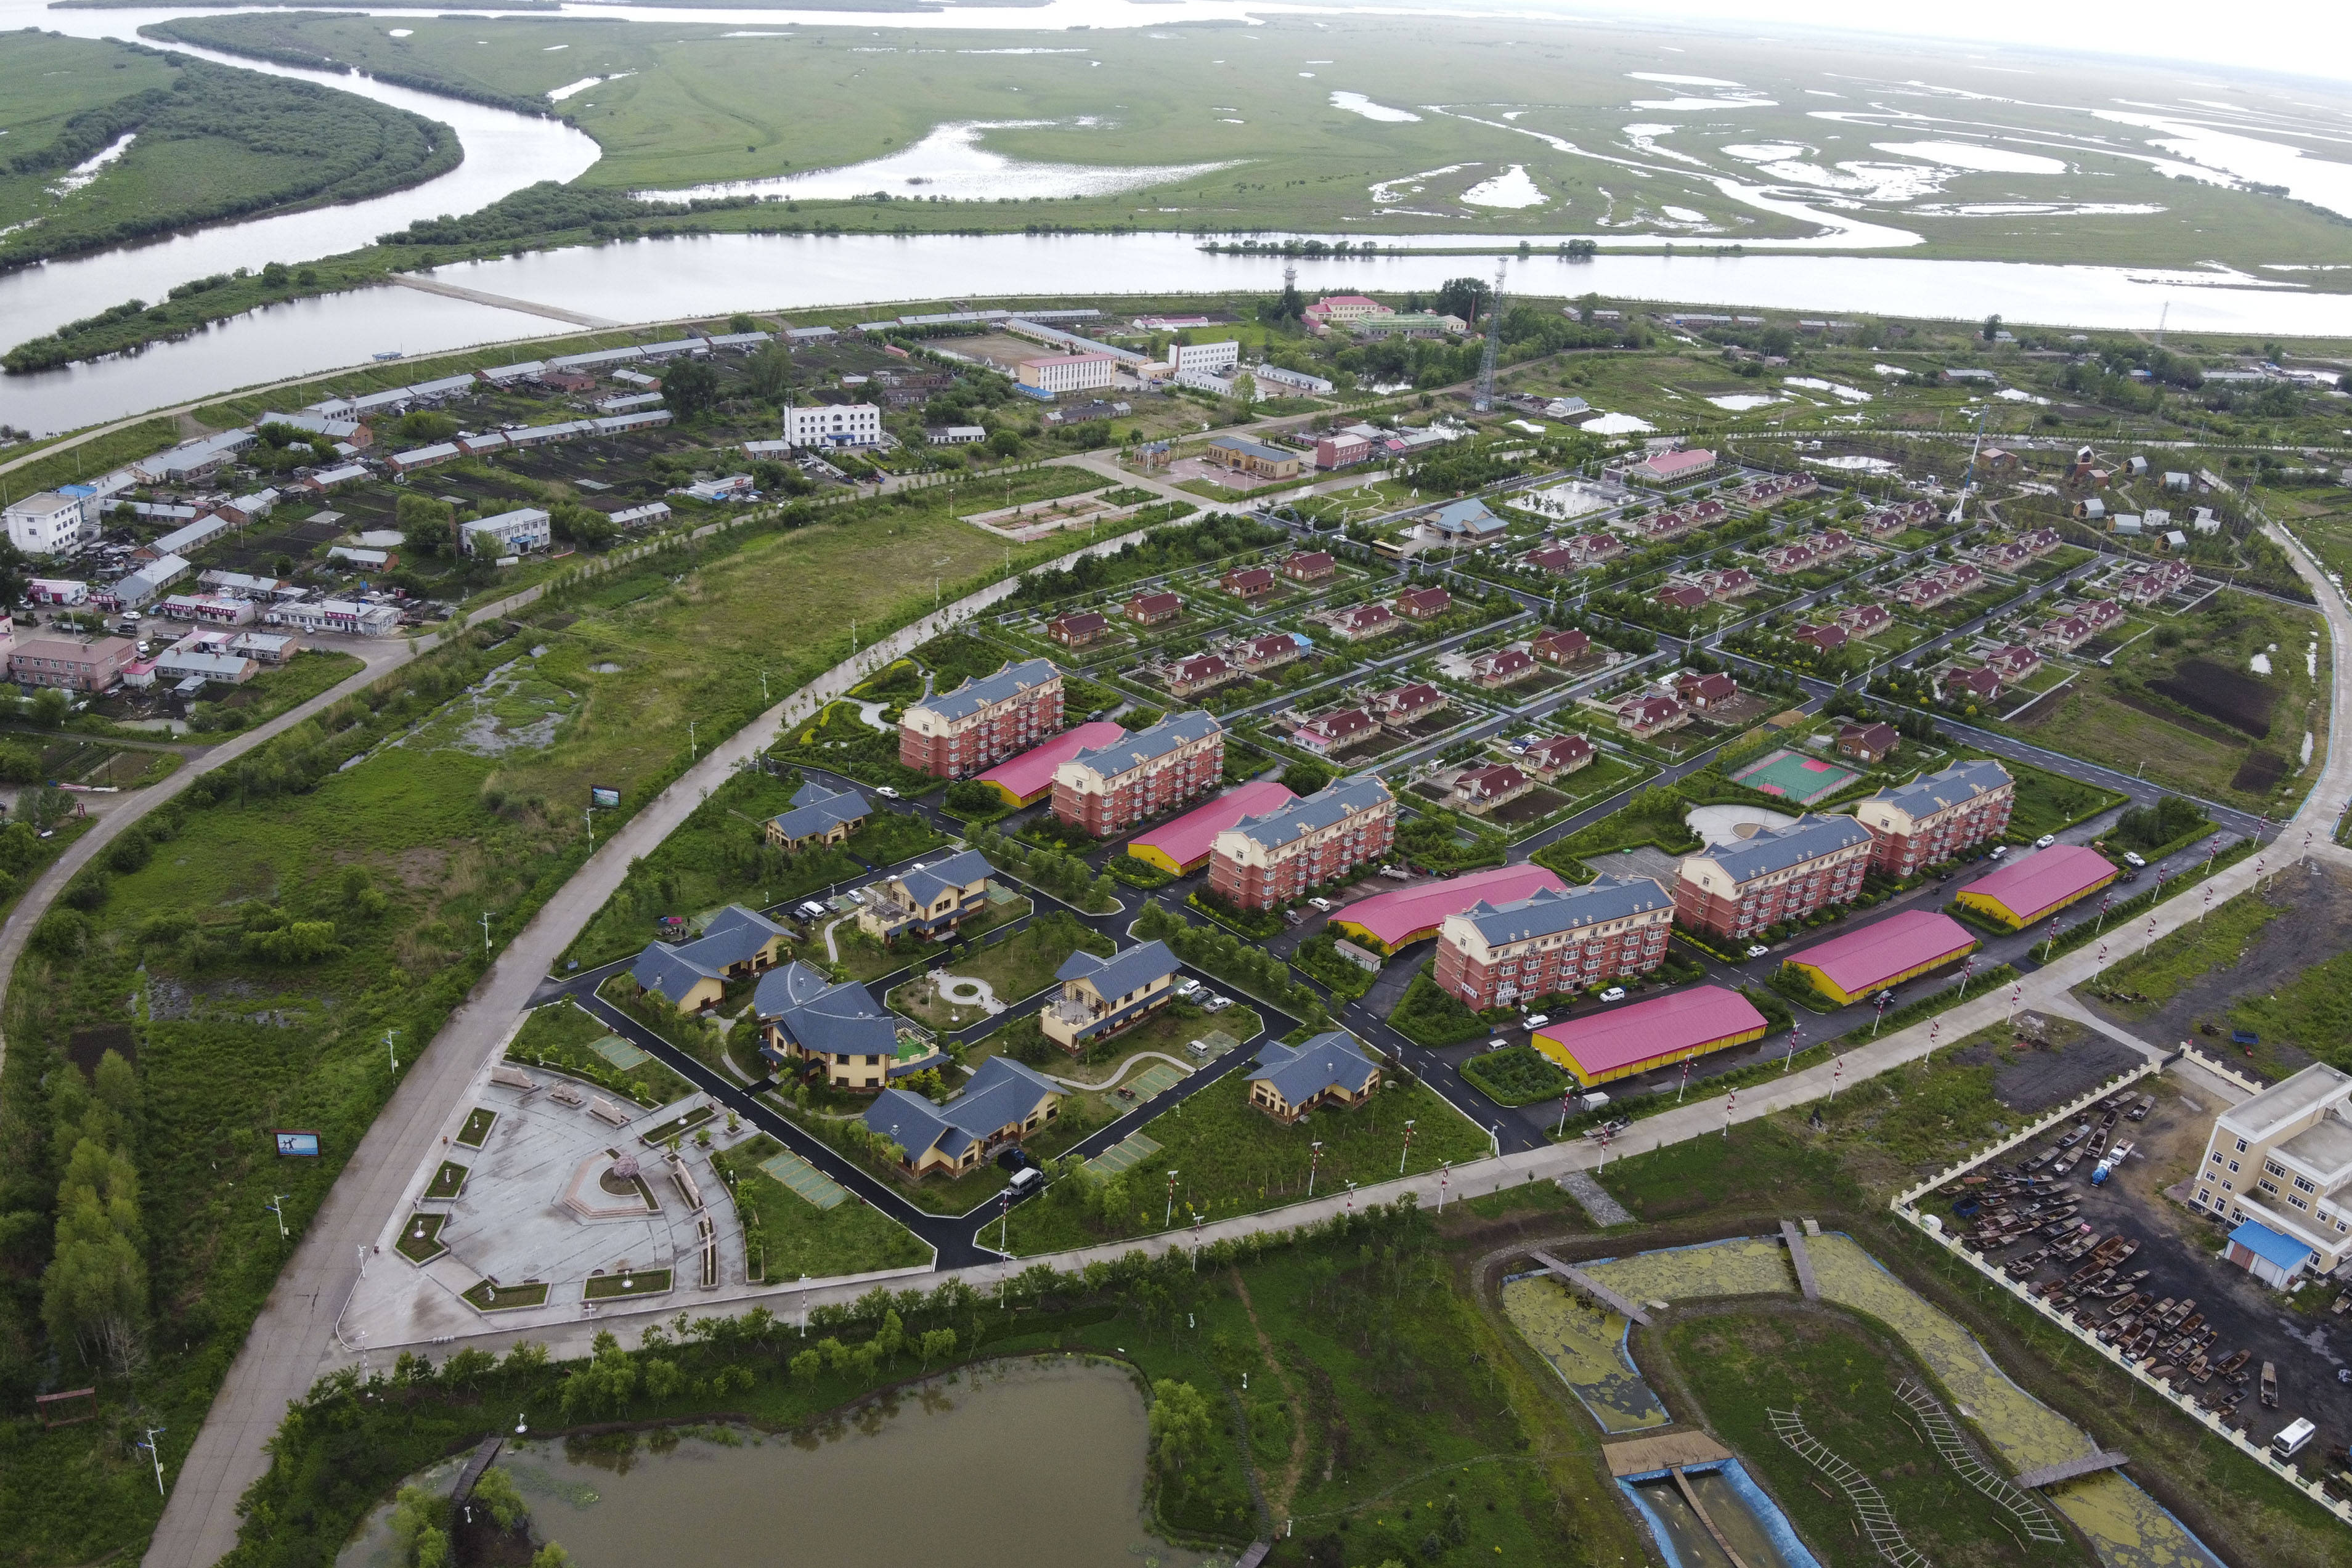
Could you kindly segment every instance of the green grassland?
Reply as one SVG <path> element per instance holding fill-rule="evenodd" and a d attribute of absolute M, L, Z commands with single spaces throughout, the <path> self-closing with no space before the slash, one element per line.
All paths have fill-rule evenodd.
<path fill-rule="evenodd" d="M 715 1158 L 729 1182 L 744 1228 L 747 1249 L 752 1255 L 755 1278 L 782 1281 L 799 1277 L 824 1278 L 896 1268 L 921 1267 L 932 1261 L 932 1249 L 870 1205 L 853 1197 L 828 1209 L 817 1207 L 760 1168 L 761 1162 L 782 1151 L 782 1145 L 763 1134 Z"/>
<path fill-rule="evenodd" d="M 100 248 L 205 223 L 329 202 L 353 200 L 412 184 L 455 167 L 464 153 L 446 125 L 317 84 L 174 57 L 137 46 L 19 32 L 0 57 L 0 129 L 8 132 L 0 163 L 0 267 Z M 127 150 L 73 189 L 63 183 L 70 171 L 127 133 L 134 136 Z"/>
<path fill-rule="evenodd" d="M 1054 223 L 1349 234 L 1445 228 L 1485 234 L 1628 232 L 1703 246 L 1807 235 L 1811 225 L 1732 200 L 1716 182 L 1772 178 L 1721 148 L 1776 141 L 1801 146 L 1852 190 L 1841 162 L 1885 162 L 1871 137 L 1895 134 L 1870 122 L 1832 126 L 1811 117 L 1808 86 L 1914 80 L 1918 59 L 1850 45 L 1832 65 L 1811 46 L 1693 41 L 1675 70 L 1721 73 L 1760 89 L 1750 103 L 1724 102 L 1661 139 L 1628 134 L 1627 121 L 1654 121 L 1675 89 L 1627 79 L 1658 60 L 1648 38 L 1591 25 L 1449 19 L 1435 47 L 1425 19 L 1266 17 L 1258 25 L 1018 34 L 925 29 L 920 34 L 795 26 L 759 38 L 730 26 L 551 19 L 418 20 L 404 39 L 369 17 L 294 15 L 189 18 L 160 26 L 173 37 L 292 61 L 331 57 L 389 78 L 496 102 L 545 104 L 544 93 L 590 74 L 616 77 L 555 107 L 606 149 L 588 187 L 675 190 L 849 165 L 905 150 L 947 121 L 1049 120 L 987 131 L 983 145 L 1015 158 L 1126 167 L 1220 165 L 1128 193 L 1052 204 Z M 2187 265 L 2219 253 L 2253 262 L 2333 256 L 2341 237 L 2323 215 L 2276 198 L 2177 180 L 2120 152 L 2124 133 L 2080 110 L 2006 101 L 1971 110 L 2065 152 L 2063 172 L 1953 174 L 1931 193 L 1942 204 L 2093 201 L 2163 208 L 2133 216 L 1958 216 L 1885 203 L 1875 211 L 1928 241 L 1910 254 Z M 892 203 L 915 228 L 1021 225 L 1043 216 L 1034 204 Z M 2110 66 L 2076 86 L 2084 101 L 2177 97 L 2187 84 L 2160 71 Z M 1548 199 L 1515 211 L 1464 202 L 1466 190 L 1521 165 Z M 1373 120 L 1331 104 L 1334 90 L 1362 94 L 1413 118 Z M 1387 203 L 1372 199 L 1378 182 L 1400 182 Z"/>

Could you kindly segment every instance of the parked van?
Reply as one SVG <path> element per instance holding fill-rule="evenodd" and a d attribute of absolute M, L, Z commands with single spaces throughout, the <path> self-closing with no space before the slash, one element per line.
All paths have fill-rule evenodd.
<path fill-rule="evenodd" d="M 1607 1093 L 1597 1091 L 1581 1095 L 1578 1101 L 1579 1107 L 1585 1112 L 1595 1112 L 1605 1108 L 1611 1102 Z"/>
<path fill-rule="evenodd" d="M 2311 1441 L 2317 1429 L 2314 1422 L 2307 1418 L 2298 1418 L 2274 1437 L 2271 1445 L 2273 1455 L 2279 1459 L 2291 1458 Z"/>
<path fill-rule="evenodd" d="M 1045 1181 L 1045 1172 L 1036 1166 L 1029 1166 L 1014 1173 L 1008 1183 L 1009 1189 L 1015 1198 L 1023 1198 L 1042 1188 Z"/>

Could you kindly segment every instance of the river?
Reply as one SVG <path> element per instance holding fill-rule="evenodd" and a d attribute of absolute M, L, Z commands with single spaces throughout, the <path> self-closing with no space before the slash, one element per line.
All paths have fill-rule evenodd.
<path fill-rule="evenodd" d="M 581 1568 L 659 1568 L 679 1561 L 759 1563 L 775 1568 L 900 1568 L 910 1563 L 955 1563 L 961 1568 L 1097 1568 L 1118 1563 L 1199 1568 L 1203 1557 L 1153 1538 L 1142 1521 L 1147 1422 L 1142 1398 L 1126 1373 L 1104 1365 L 1010 1362 L 938 1382 L 817 1431 L 781 1438 L 731 1427 L 707 1435 L 643 1434 L 591 1447 L 537 1441 L 509 1446 L 499 1461 L 524 1491 L 536 1539 L 561 1542 Z M 339 1555 L 336 1568 L 390 1568 L 388 1509 L 378 1509 Z M 445 1494 L 457 1467 L 450 1462 L 411 1480 Z"/>

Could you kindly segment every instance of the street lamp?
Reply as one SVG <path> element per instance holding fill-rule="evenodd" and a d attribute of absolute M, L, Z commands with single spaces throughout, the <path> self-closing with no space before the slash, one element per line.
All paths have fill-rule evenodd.
<path fill-rule="evenodd" d="M 282 1213 L 282 1204 L 289 1195 L 273 1195 L 272 1200 L 263 1206 L 276 1217 L 282 1242 L 289 1239 Z"/>
<path fill-rule="evenodd" d="M 1310 1200 L 1313 1196 L 1317 1171 L 1319 1166 L 1319 1154 L 1323 1144 L 1318 1140 L 1310 1141 L 1310 1177 L 1307 1196 Z M 1171 1171 L 1171 1192 L 1173 1173 Z"/>
<path fill-rule="evenodd" d="M 1167 1172 L 1168 1183 L 1167 1207 L 1163 1218 L 1163 1228 L 1167 1228 L 1172 1222 L 1172 1205 L 1179 1171 L 1171 1168 Z"/>
<path fill-rule="evenodd" d="M 1403 1145 L 1400 1159 L 1399 1173 L 1401 1176 L 1403 1175 L 1409 1156 L 1410 1145 L 1416 1121 L 1409 1117 L 1404 1124 Z"/>

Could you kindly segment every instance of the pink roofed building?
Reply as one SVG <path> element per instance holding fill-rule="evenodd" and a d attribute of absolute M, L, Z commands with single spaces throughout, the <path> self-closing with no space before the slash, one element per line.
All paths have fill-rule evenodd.
<path fill-rule="evenodd" d="M 1228 791 L 1174 820 L 1135 836 L 1127 845 L 1127 853 L 1171 874 L 1186 874 L 1205 866 L 1216 836 L 1246 817 L 1273 813 L 1296 799 L 1292 791 L 1275 780 L 1253 780 Z"/>
<path fill-rule="evenodd" d="M 1706 985 L 1549 1025 L 1531 1036 L 1530 1043 L 1588 1087 L 1762 1038 L 1768 1026 L 1765 1017 L 1739 993 L 1723 987 Z"/>
<path fill-rule="evenodd" d="M 1434 936 L 1444 920 L 1482 902 L 1496 904 L 1514 903 L 1542 890 L 1562 891 L 1567 886 L 1555 873 L 1522 862 L 1380 894 L 1347 905 L 1328 922 L 1334 931 L 1360 941 L 1370 938 L 1391 953 L 1413 942 Z"/>
<path fill-rule="evenodd" d="M 992 787 L 1014 806 L 1032 804 L 1052 790 L 1055 768 L 1081 751 L 1110 745 L 1126 736 L 1124 727 L 1110 721 L 1095 721 L 1072 728 L 979 775 L 979 781 Z"/>
<path fill-rule="evenodd" d="M 1628 476 L 1637 481 L 1654 484 L 1677 484 L 1694 478 L 1715 467 L 1717 454 L 1706 448 L 1657 453 L 1626 469 Z"/>

